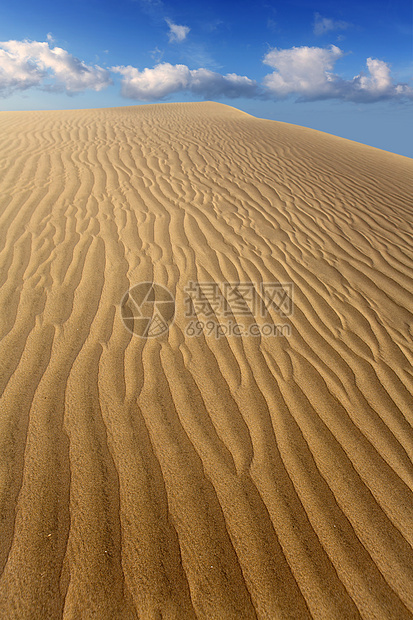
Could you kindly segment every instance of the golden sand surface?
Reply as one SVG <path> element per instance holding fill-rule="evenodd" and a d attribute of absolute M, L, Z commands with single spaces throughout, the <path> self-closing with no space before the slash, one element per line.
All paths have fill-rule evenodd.
<path fill-rule="evenodd" d="M 413 160 L 298 126 L 258 119 L 222 104 L 206 102 L 73 111 L 1 112 L 0 119 L 0 616 L 1 620 L 234 619 L 413 619 L 413 226 Z M 293 314 L 282 319 L 291 332 L 286 336 L 187 335 L 185 288 L 190 283 L 293 283 Z M 148 280 L 167 287 L 176 300 L 175 321 L 159 338 L 142 338 L 127 331 L 119 311 L 122 298 L 131 286 Z M 281 321 L 278 311 L 272 310 L 272 322 Z"/>

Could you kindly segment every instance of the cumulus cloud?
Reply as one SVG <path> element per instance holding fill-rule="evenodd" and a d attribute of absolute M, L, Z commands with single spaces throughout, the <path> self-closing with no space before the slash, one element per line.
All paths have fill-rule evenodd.
<path fill-rule="evenodd" d="M 367 74 L 363 73 L 347 80 L 334 73 L 334 64 L 345 54 L 336 46 L 332 45 L 328 48 L 309 47 L 305 46 L 288 49 L 274 49 L 267 53 L 263 62 L 276 70 L 265 77 L 263 83 L 268 93 L 277 98 L 284 98 L 290 95 L 298 95 L 300 101 L 333 98 L 357 102 L 372 102 L 387 99 L 394 99 L 413 98 L 413 89 L 406 84 L 394 84 L 389 65 L 383 61 L 371 58 L 367 59 Z"/>
<path fill-rule="evenodd" d="M 368 58 L 366 63 L 369 75 L 363 74 L 354 77 L 350 83 L 352 87 L 352 95 L 351 99 L 355 101 L 375 101 L 380 99 L 399 98 L 406 98 L 413 99 L 413 88 L 404 83 L 395 84 L 391 76 L 390 66 L 385 62 L 377 59 Z"/>
<path fill-rule="evenodd" d="M 122 95 L 127 98 L 136 99 L 142 101 L 149 101 L 157 99 L 161 99 L 175 92 L 186 90 L 188 85 L 190 73 L 188 67 L 184 65 L 172 65 L 168 63 L 163 63 L 156 65 L 153 69 L 145 68 L 142 72 L 132 66 L 122 66 L 112 67 L 112 71 L 122 75 Z"/>
<path fill-rule="evenodd" d="M 62 89 L 69 93 L 76 93 L 89 89 L 100 91 L 112 82 L 108 71 L 98 66 L 89 66 L 60 47 L 50 47 L 51 36 L 47 42 L 27 41 L 18 41 L 12 40 L 5 42 L 0 42 L 0 93 L 6 95 L 17 90 L 23 90 L 34 86 L 49 89 Z"/>
<path fill-rule="evenodd" d="M 220 97 L 224 96 L 229 98 L 246 97 L 252 97 L 256 95 L 258 86 L 256 82 L 245 76 L 241 76 L 234 73 L 229 73 L 225 75 L 220 74 L 207 69 L 202 68 L 190 71 L 191 76 L 190 89 L 193 93 L 198 93 L 206 98 L 215 97 Z"/>
<path fill-rule="evenodd" d="M 315 35 L 320 36 L 325 34 L 331 31 L 338 30 L 344 30 L 350 27 L 352 25 L 349 23 L 344 21 L 323 17 L 317 12 L 314 19 L 314 26 L 313 31 Z"/>
<path fill-rule="evenodd" d="M 247 77 L 234 74 L 223 75 L 203 68 L 191 70 L 185 65 L 172 65 L 168 63 L 157 64 L 153 69 L 145 68 L 142 72 L 131 66 L 122 66 L 112 67 L 112 71 L 122 75 L 122 96 L 142 101 L 151 101 L 164 98 L 174 93 L 181 92 L 191 92 L 205 98 L 226 96 L 234 98 L 243 96 L 252 98 L 257 92 L 257 83 Z"/>
<path fill-rule="evenodd" d="M 343 52 L 334 45 L 329 48 L 305 47 L 294 47 L 290 49 L 274 49 L 267 53 L 263 62 L 277 70 L 264 78 L 264 84 L 270 91 L 281 98 L 293 93 L 298 93 L 309 98 L 319 97 L 330 92 L 331 84 L 335 79 L 332 72 L 336 60 L 342 56 Z"/>
<path fill-rule="evenodd" d="M 122 66 L 112 67 L 112 71 L 122 76 L 121 88 L 123 97 L 147 102 L 163 99 L 175 93 L 186 92 L 206 98 L 218 98 L 259 97 L 279 99 L 294 96 L 300 101 L 306 101 L 324 99 L 336 99 L 364 103 L 388 99 L 400 100 L 408 98 L 413 99 L 413 89 L 406 84 L 394 84 L 389 65 L 382 60 L 367 58 L 367 71 L 347 80 L 334 73 L 335 62 L 344 56 L 344 51 L 333 45 L 327 48 L 311 47 L 294 47 L 290 49 L 274 49 L 268 52 L 264 58 L 264 62 L 275 70 L 265 77 L 261 85 L 247 77 L 231 73 L 225 75 L 203 68 L 191 70 L 184 64 L 159 63 L 153 68 L 146 68 L 141 71 L 134 66 Z"/>
<path fill-rule="evenodd" d="M 169 32 L 168 34 L 170 43 L 181 42 L 185 40 L 190 30 L 190 28 L 186 26 L 176 24 L 171 20 L 167 18 L 165 20 L 169 27 Z"/>
<path fill-rule="evenodd" d="M 292 96 L 301 101 L 324 99 L 334 99 L 364 103 L 386 100 L 402 101 L 408 99 L 413 100 L 413 88 L 405 83 L 394 83 L 388 62 L 370 57 L 366 60 L 366 69 L 350 79 L 346 79 L 335 72 L 335 63 L 344 56 L 344 52 L 334 44 L 326 48 L 305 46 L 286 49 L 271 49 L 262 61 L 273 69 L 260 84 L 246 76 L 233 73 L 222 74 L 205 68 L 190 69 L 185 65 L 160 62 L 160 52 L 157 48 L 152 52 L 159 62 L 153 67 L 141 70 L 132 66 L 117 66 L 107 70 L 97 65 L 89 66 L 60 47 L 53 47 L 51 34 L 46 42 L 28 41 L 14 41 L 0 42 L 0 96 L 6 96 L 15 91 L 36 87 L 46 90 L 64 90 L 69 94 L 91 89 L 99 92 L 113 82 L 109 71 L 121 75 L 121 94 L 127 98 L 148 102 L 163 99 L 175 93 L 188 93 L 208 99 L 250 97 L 281 99 Z"/>

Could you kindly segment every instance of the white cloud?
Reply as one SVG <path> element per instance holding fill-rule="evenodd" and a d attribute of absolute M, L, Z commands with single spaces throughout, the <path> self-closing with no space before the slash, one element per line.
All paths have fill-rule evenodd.
<path fill-rule="evenodd" d="M 413 88 L 404 83 L 395 84 L 391 76 L 391 71 L 389 66 L 386 62 L 376 59 L 368 58 L 366 63 L 369 75 L 362 74 L 355 77 L 351 80 L 352 91 L 352 95 L 351 99 L 355 101 L 362 101 L 367 102 L 382 99 L 408 98 L 413 99 Z"/>
<path fill-rule="evenodd" d="M 392 87 L 392 80 L 389 67 L 385 62 L 376 59 L 368 58 L 367 61 L 367 65 L 370 75 L 371 76 L 358 76 L 355 78 L 358 82 L 360 89 L 368 90 L 380 93 L 385 92 Z"/>
<path fill-rule="evenodd" d="M 35 86 L 49 89 L 64 89 L 68 93 L 74 93 L 89 89 L 100 91 L 112 82 L 108 71 L 98 66 L 89 66 L 63 49 L 58 47 L 51 48 L 49 44 L 52 38 L 48 36 L 49 42 L 25 41 L 18 41 L 12 40 L 5 42 L 0 42 L 0 93 L 7 94 L 16 90 L 23 90 Z M 52 85 L 47 81 L 53 80 Z"/>
<path fill-rule="evenodd" d="M 264 78 L 263 84 L 269 94 L 277 98 L 284 98 L 290 95 L 298 95 L 300 100 L 311 100 L 333 98 L 357 102 L 372 102 L 384 99 L 394 99 L 413 98 L 413 89 L 406 84 L 394 84 L 389 65 L 383 61 L 371 58 L 367 58 L 367 66 L 368 74 L 360 74 L 347 81 L 333 72 L 335 62 L 345 54 L 339 48 L 333 45 L 328 48 L 308 47 L 304 46 L 281 50 L 274 49 L 267 53 L 263 61 L 276 70 Z"/>
<path fill-rule="evenodd" d="M 334 46 L 325 49 L 321 48 L 302 46 L 289 49 L 274 49 L 267 53 L 263 62 L 277 70 L 264 78 L 264 84 L 270 92 L 280 97 L 285 97 L 290 94 L 297 93 L 311 98 L 315 95 L 320 96 L 328 93 L 331 87 L 331 83 L 334 79 L 332 72 L 335 61 L 344 54 L 338 47 Z"/>
<path fill-rule="evenodd" d="M 35 86 L 39 86 L 47 72 L 41 70 L 38 66 L 31 64 L 28 59 L 19 57 L 5 50 L 0 47 L 0 93 L 5 94 L 9 94 L 15 90 L 23 90 Z"/>
<path fill-rule="evenodd" d="M 167 18 L 165 19 L 170 29 L 168 34 L 170 43 L 177 42 L 181 42 L 185 40 L 187 36 L 190 31 L 190 28 L 186 26 L 176 24 L 171 20 Z"/>
<path fill-rule="evenodd" d="M 344 30 L 350 27 L 352 25 L 347 22 L 339 20 L 335 20 L 328 18 L 323 17 L 318 13 L 315 14 L 313 33 L 318 36 L 323 35 L 331 31 L 338 30 Z"/>
<path fill-rule="evenodd" d="M 136 68 L 132 66 L 124 66 L 112 67 L 112 71 L 122 75 L 122 95 L 125 97 L 135 99 L 142 101 L 149 101 L 162 98 L 176 92 L 186 90 L 188 86 L 190 75 L 188 67 L 184 65 L 172 65 L 168 63 L 157 64 L 153 69 L 146 68 L 141 72 Z"/>
<path fill-rule="evenodd" d="M 304 46 L 287 49 L 271 49 L 262 60 L 274 70 L 260 84 L 248 77 L 232 73 L 222 74 L 203 67 L 192 69 L 182 64 L 159 63 L 153 68 L 139 69 L 130 65 L 112 67 L 111 71 L 121 75 L 122 96 L 146 102 L 163 99 L 175 93 L 189 93 L 208 99 L 220 98 L 257 97 L 280 99 L 292 96 L 301 101 L 329 99 L 368 103 L 383 100 L 413 100 L 413 88 L 405 83 L 394 83 L 389 63 L 369 57 L 366 62 L 366 70 L 347 80 L 335 72 L 335 64 L 345 53 L 335 45 L 325 48 Z M 14 41 L 0 42 L 0 95 L 5 96 L 15 91 L 36 87 L 46 90 L 64 90 L 69 94 L 91 89 L 98 92 L 112 83 L 110 71 L 97 65 L 89 66 L 60 47 L 51 47 L 51 36 L 47 42 L 27 41 Z M 161 52 L 156 48 L 153 54 Z"/>
<path fill-rule="evenodd" d="M 151 56 L 157 64 L 158 63 L 161 61 L 161 60 L 164 54 L 164 51 L 159 49 L 157 46 L 154 49 L 149 52 Z"/>
<path fill-rule="evenodd" d="M 163 98 L 177 92 L 190 92 L 200 95 L 205 98 L 226 96 L 234 98 L 243 96 L 250 97 L 256 94 L 257 86 L 256 82 L 246 77 L 233 74 L 222 75 L 204 68 L 191 70 L 185 65 L 172 65 L 168 63 L 162 63 L 157 65 L 152 69 L 147 68 L 141 71 L 131 66 L 124 66 L 112 67 L 112 71 L 122 75 L 122 96 L 142 101 L 151 101 Z"/>
<path fill-rule="evenodd" d="M 190 89 L 193 93 L 197 93 L 207 98 L 224 96 L 229 98 L 248 97 L 252 97 L 256 95 L 257 91 L 257 83 L 245 76 L 240 76 L 234 73 L 230 73 L 223 75 L 204 68 L 190 71 L 191 77 Z"/>

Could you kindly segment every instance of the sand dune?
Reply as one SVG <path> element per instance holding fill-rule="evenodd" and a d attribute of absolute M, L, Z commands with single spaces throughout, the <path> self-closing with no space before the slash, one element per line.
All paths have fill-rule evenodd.
<path fill-rule="evenodd" d="M 85 111 L 0 113 L 0 512 L 0 619 L 280 619 L 413 618 L 413 315 L 413 162 L 409 159 L 301 127 L 258 119 L 218 103 L 156 105 Z M 293 283 L 293 313 L 283 318 L 273 307 L 270 321 L 288 325 L 289 336 L 189 335 L 185 287 L 190 282 Z M 120 301 L 131 286 L 148 280 L 167 287 L 176 299 L 175 320 L 166 334 L 148 340 L 131 334 L 122 322 Z M 244 321 L 261 323 L 253 308 Z"/>

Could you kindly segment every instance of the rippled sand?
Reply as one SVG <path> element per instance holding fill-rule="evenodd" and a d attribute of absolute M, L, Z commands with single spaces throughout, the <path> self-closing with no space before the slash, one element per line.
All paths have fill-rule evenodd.
<path fill-rule="evenodd" d="M 300 127 L 258 119 L 218 103 L 193 103 L 78 111 L 0 113 L 0 573 L 0 618 L 5 619 L 176 619 L 235 620 L 247 618 L 400 619 L 413 618 L 413 397 L 413 245 L 413 160 Z M 184 287 L 190 282 L 293 282 L 294 315 L 283 319 L 291 328 L 290 337 L 188 337 Z M 166 286 L 176 298 L 176 318 L 167 335 L 146 340 L 130 334 L 122 323 L 119 304 L 130 285 L 150 280 Z"/>

